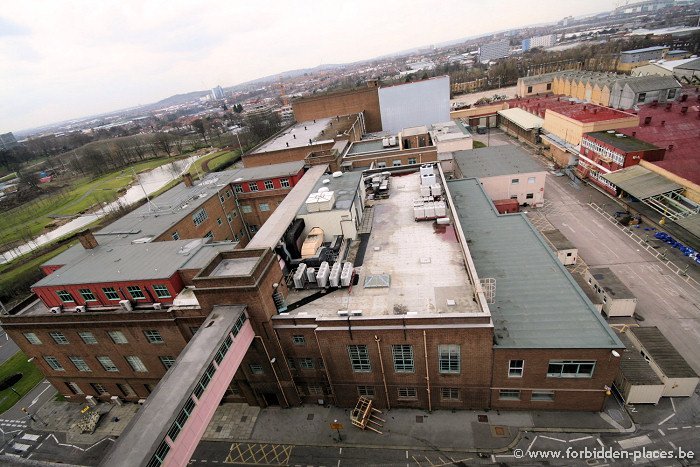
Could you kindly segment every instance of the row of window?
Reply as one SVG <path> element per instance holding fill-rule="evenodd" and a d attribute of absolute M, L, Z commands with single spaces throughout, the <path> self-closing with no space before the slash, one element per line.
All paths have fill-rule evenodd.
<path fill-rule="evenodd" d="M 132 370 L 139 373 L 148 372 L 147 368 L 139 356 L 125 356 L 124 358 Z M 111 358 L 107 356 L 95 356 L 96 359 L 105 371 L 110 372 L 119 372 L 120 370 Z M 74 356 L 68 356 L 69 359 L 78 371 L 83 372 L 92 372 L 91 368 L 84 357 Z M 66 370 L 57 357 L 53 356 L 44 356 L 44 359 L 51 369 L 61 372 Z M 167 371 L 175 362 L 175 357 L 171 356 L 160 356 L 159 359 Z"/>
<path fill-rule="evenodd" d="M 143 333 L 149 343 L 156 344 L 161 344 L 165 341 L 158 330 L 144 330 Z M 119 331 L 107 331 L 107 334 L 114 344 L 128 344 L 129 342 L 123 332 Z M 63 332 L 54 331 L 48 333 L 55 343 L 61 345 L 68 345 L 70 342 Z M 98 340 L 92 332 L 83 331 L 77 333 L 83 342 L 90 345 L 98 344 Z M 40 345 L 43 343 L 36 333 L 31 332 L 22 333 L 29 343 L 36 345 Z"/>
<path fill-rule="evenodd" d="M 127 383 L 116 383 L 116 385 L 124 397 L 138 397 L 138 396 L 134 389 Z M 99 383 L 89 383 L 90 386 L 98 396 L 104 395 L 108 395 L 109 393 L 104 385 Z M 83 395 L 84 391 L 82 389 L 76 382 L 66 382 L 65 384 L 73 394 L 79 395 Z M 153 386 L 149 384 L 143 384 L 149 394 L 154 390 Z"/>
<path fill-rule="evenodd" d="M 171 298 L 171 294 L 167 286 L 162 284 L 157 284 L 152 286 L 153 292 L 157 298 Z M 133 300 L 145 300 L 146 296 L 140 286 L 127 286 L 127 291 Z M 107 299 L 113 301 L 118 301 L 123 299 L 114 287 L 103 287 L 102 292 Z M 94 292 L 88 288 L 82 288 L 77 290 L 85 302 L 96 302 L 98 300 Z M 74 303 L 75 300 L 72 294 L 66 290 L 57 290 L 56 293 L 63 303 Z"/>
<path fill-rule="evenodd" d="M 518 389 L 500 389 L 499 392 L 499 400 L 512 401 L 520 401 L 522 396 L 522 391 Z M 530 400 L 533 401 L 554 401 L 555 397 L 554 391 L 540 390 L 532 390 Z"/>
<path fill-rule="evenodd" d="M 270 204 L 268 203 L 258 203 L 258 208 L 260 212 L 266 212 L 270 211 Z M 253 212 L 253 207 L 250 205 L 241 205 L 241 209 L 243 213 L 248 214 Z"/>
<path fill-rule="evenodd" d="M 460 393 L 459 388 L 447 387 L 441 387 L 439 390 L 441 400 L 446 401 L 460 401 Z M 418 392 L 416 387 L 396 387 L 398 400 L 416 400 Z M 375 396 L 375 387 L 367 385 L 357 385 L 357 391 L 359 396 L 371 397 Z"/>
<path fill-rule="evenodd" d="M 378 161 L 376 166 L 378 167 L 376 168 L 386 168 L 388 164 L 384 161 Z M 402 161 L 400 160 L 393 160 L 392 165 L 393 167 L 397 167 L 402 166 Z M 412 165 L 417 163 L 417 159 L 415 158 L 409 158 L 408 157 L 407 162 L 408 165 Z"/>
<path fill-rule="evenodd" d="M 611 159 L 616 164 L 621 166 L 624 165 L 624 157 L 623 155 L 604 146 L 591 140 L 585 138 L 581 140 L 581 145 L 585 150 L 585 154 L 588 155 L 588 151 L 592 151 L 597 154 Z"/>
<path fill-rule="evenodd" d="M 248 187 L 251 192 L 256 192 L 260 190 L 259 182 L 255 181 L 256 182 L 249 182 Z M 264 190 L 274 190 L 274 185 L 272 180 L 265 180 L 263 183 Z M 289 188 L 290 184 L 289 179 L 285 178 L 280 179 L 280 184 L 282 188 Z M 244 191 L 242 185 L 234 185 L 234 189 L 236 193 L 243 193 Z"/>
<path fill-rule="evenodd" d="M 536 182 L 536 177 L 528 177 L 527 182 L 529 184 L 535 184 Z M 520 183 L 520 179 L 519 178 L 515 178 L 511 179 L 511 185 L 516 185 Z"/>

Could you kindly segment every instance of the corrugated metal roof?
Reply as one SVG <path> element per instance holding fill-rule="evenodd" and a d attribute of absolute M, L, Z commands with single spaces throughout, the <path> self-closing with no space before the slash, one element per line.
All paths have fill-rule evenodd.
<path fill-rule="evenodd" d="M 696 236 L 700 238 L 700 214 L 697 214 L 676 220 L 675 222 Z"/>
<path fill-rule="evenodd" d="M 543 119 L 524 110 L 518 107 L 499 111 L 497 113 L 525 130 L 530 130 L 534 128 L 541 128 L 544 124 L 544 119 Z"/>
<path fill-rule="evenodd" d="M 667 47 L 661 46 L 651 46 L 653 47 L 648 47 L 644 48 L 629 50 L 619 52 L 622 54 L 633 54 L 646 52 L 657 51 L 667 49 Z"/>
<path fill-rule="evenodd" d="M 459 167 L 462 173 L 466 177 L 471 177 L 482 178 L 523 173 L 544 172 L 544 169 L 525 152 L 517 147 L 509 144 L 507 145 L 486 147 L 472 150 L 456 151 L 453 154 L 453 158 Z"/>
<path fill-rule="evenodd" d="M 681 85 L 676 80 L 673 76 L 653 75 L 649 75 L 645 76 L 630 77 L 629 79 L 619 81 L 623 85 L 627 85 L 636 93 L 670 89 L 680 89 Z"/>
<path fill-rule="evenodd" d="M 698 375 L 656 326 L 650 326 L 648 327 L 642 327 L 630 328 L 628 332 L 632 333 L 641 344 L 650 356 L 668 378 L 689 378 L 698 377 Z"/>
<path fill-rule="evenodd" d="M 497 347 L 523 348 L 623 348 L 622 344 L 539 234 L 522 214 L 499 215 L 477 179 L 463 179 L 446 182 L 461 224 L 480 279 L 496 278 L 495 302 L 489 306 L 494 324 Z"/>
<path fill-rule="evenodd" d="M 700 58 L 695 58 L 697 59 L 690 59 L 686 62 L 678 65 L 674 67 L 674 69 L 676 68 L 686 70 L 700 70 Z"/>
<path fill-rule="evenodd" d="M 632 196 L 638 199 L 643 200 L 659 194 L 667 193 L 682 189 L 682 186 L 669 180 L 658 174 L 638 165 L 637 165 L 603 175 L 604 178 Z"/>

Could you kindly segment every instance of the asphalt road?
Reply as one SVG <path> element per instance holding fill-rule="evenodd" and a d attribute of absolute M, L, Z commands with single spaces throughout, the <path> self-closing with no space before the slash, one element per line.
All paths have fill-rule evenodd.
<path fill-rule="evenodd" d="M 4 330 L 0 327 L 0 365 L 6 361 L 16 353 L 19 349 L 17 345 L 11 340 Z"/>

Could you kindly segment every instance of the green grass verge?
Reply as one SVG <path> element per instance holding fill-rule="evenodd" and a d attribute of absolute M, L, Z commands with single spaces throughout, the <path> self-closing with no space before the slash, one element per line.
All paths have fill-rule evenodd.
<path fill-rule="evenodd" d="M 23 378 L 14 385 L 14 389 L 22 396 L 26 395 L 33 388 L 44 378 L 38 367 L 33 363 L 28 361 L 27 355 L 20 351 L 0 366 L 0 380 L 17 373 L 23 373 Z M 8 388 L 0 393 L 0 413 L 3 413 L 14 405 L 21 397 Z"/>
<path fill-rule="evenodd" d="M 223 170 L 233 164 L 240 159 L 240 155 L 238 150 L 233 151 L 227 151 L 208 161 L 208 172 L 214 172 Z"/>
<path fill-rule="evenodd" d="M 4 182 L 16 178 L 16 173 L 14 172 L 1 177 L 0 178 L 0 182 Z"/>
<path fill-rule="evenodd" d="M 474 140 L 473 143 L 473 149 L 483 148 L 487 146 L 485 143 L 478 141 Z"/>
<path fill-rule="evenodd" d="M 196 177 L 200 174 L 217 170 L 216 167 L 221 167 L 227 165 L 230 161 L 235 160 L 235 156 L 238 151 L 218 151 L 200 158 L 192 164 L 189 171 L 192 175 Z M 212 167 L 215 167 L 213 170 Z"/>

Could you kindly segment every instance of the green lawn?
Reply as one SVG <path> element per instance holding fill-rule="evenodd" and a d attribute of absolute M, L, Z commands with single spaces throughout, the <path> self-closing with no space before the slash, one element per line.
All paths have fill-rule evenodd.
<path fill-rule="evenodd" d="M 482 142 L 475 140 L 473 142 L 473 149 L 483 148 L 486 147 L 486 144 Z"/>
<path fill-rule="evenodd" d="M 236 151 L 218 151 L 201 158 L 194 162 L 190 168 L 190 173 L 196 177 L 200 174 L 216 171 L 235 161 L 239 157 L 237 149 Z"/>
<path fill-rule="evenodd" d="M 13 374 L 20 373 L 24 375 L 22 379 L 14 385 L 14 389 L 23 396 L 36 386 L 39 382 L 43 380 L 43 375 L 35 364 L 27 361 L 28 359 L 27 355 L 20 351 L 0 366 L 0 380 Z M 9 388 L 0 393 L 0 413 L 3 413 L 14 405 L 20 398 Z"/>
<path fill-rule="evenodd" d="M 209 172 L 214 172 L 222 170 L 226 168 L 234 163 L 240 159 L 240 154 L 238 150 L 233 151 L 229 151 L 222 153 L 215 157 L 209 160 L 207 165 Z"/>
<path fill-rule="evenodd" d="M 3 182 L 16 178 L 16 173 L 14 172 L 1 177 L 0 178 L 0 182 Z"/>

